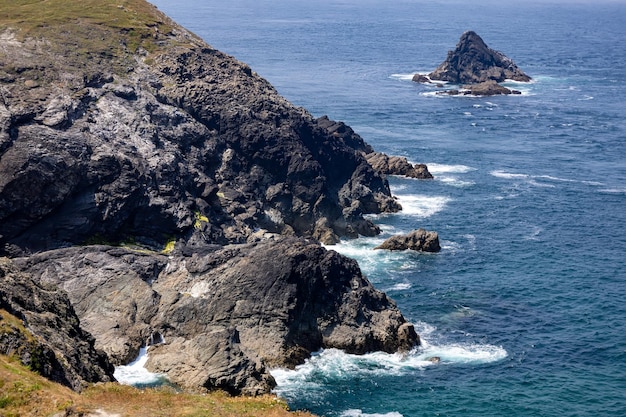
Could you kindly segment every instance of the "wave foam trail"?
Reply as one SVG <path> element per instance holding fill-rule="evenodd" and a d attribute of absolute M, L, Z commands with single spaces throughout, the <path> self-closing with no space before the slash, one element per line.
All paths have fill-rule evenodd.
<path fill-rule="evenodd" d="M 490 175 L 494 176 L 494 177 L 507 179 L 526 178 L 530 178 L 530 175 L 526 174 L 515 173 L 511 173 L 503 171 L 498 170 L 490 171 Z"/>
<path fill-rule="evenodd" d="M 427 163 L 428 170 L 434 175 L 436 174 L 451 173 L 465 173 L 476 170 L 476 168 L 464 165 L 459 164 L 453 165 L 442 164 L 436 163 Z"/>
<path fill-rule="evenodd" d="M 160 384 L 166 380 L 166 376 L 163 374 L 150 372 L 145 367 L 148 357 L 146 347 L 142 347 L 137 358 L 129 364 L 116 367 L 114 372 L 114 376 L 119 383 L 129 385 L 145 385 Z"/>
<path fill-rule="evenodd" d="M 416 73 L 405 74 L 397 73 L 396 74 L 392 74 L 391 73 L 390 78 L 405 81 L 412 81 L 413 77 Z"/>
<path fill-rule="evenodd" d="M 398 198 L 398 202 L 402 205 L 402 209 L 401 214 L 418 216 L 419 217 L 429 217 L 444 209 L 447 203 L 451 200 L 449 197 L 439 196 L 432 196 L 409 194 L 401 195 L 399 194 L 395 196 Z"/>
<path fill-rule="evenodd" d="M 436 345 L 424 346 L 416 360 L 428 360 L 429 358 L 438 357 L 441 363 L 464 364 L 485 364 L 499 361 L 507 357 L 508 354 L 504 347 L 484 344 L 451 344 L 447 345 Z"/>
<path fill-rule="evenodd" d="M 313 392 L 322 390 L 325 383 L 341 380 L 345 381 L 361 376 L 377 376 L 382 372 L 388 375 L 400 376 L 433 366 L 451 364 L 482 364 L 500 361 L 508 356 L 506 350 L 500 346 L 484 344 L 468 344 L 458 343 L 452 344 L 432 345 L 422 339 L 422 345 L 407 354 L 376 352 L 360 355 L 349 354 L 337 349 L 326 349 L 316 353 L 303 364 L 292 370 L 282 369 L 270 370 L 277 383 L 276 393 L 280 396 L 287 396 L 291 393 Z M 432 358 L 439 358 L 438 362 Z"/>

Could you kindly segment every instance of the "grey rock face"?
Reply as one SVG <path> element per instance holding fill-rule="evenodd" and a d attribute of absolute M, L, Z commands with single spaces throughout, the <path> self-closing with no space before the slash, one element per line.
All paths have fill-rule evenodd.
<path fill-rule="evenodd" d="M 88 383 L 114 381 L 113 368 L 104 353 L 95 349 L 93 337 L 83 330 L 66 294 L 54 286 L 42 284 L 28 274 L 19 271 L 10 259 L 0 257 L 0 309 L 4 310 L 22 321 L 28 334 L 15 329 L 8 331 L 0 319 L 0 353 L 18 356 L 23 363 L 44 376 L 78 391 L 86 387 Z"/>
<path fill-rule="evenodd" d="M 472 31 L 463 33 L 454 51 L 449 51 L 446 60 L 437 67 L 429 76 L 431 80 L 446 81 L 456 84 L 474 84 L 492 80 L 496 82 L 502 82 L 508 79 L 527 82 L 531 80 L 512 60 L 503 54 L 488 47 L 479 35 Z"/>
<path fill-rule="evenodd" d="M 393 236 L 384 241 L 381 245 L 378 246 L 374 249 L 399 250 L 407 250 L 407 249 L 426 252 L 439 252 L 441 249 L 437 232 L 429 231 L 420 228 L 420 229 L 415 230 L 406 235 Z"/>
<path fill-rule="evenodd" d="M 16 260 L 22 268 L 45 282 L 57 285 L 67 291 L 85 329 L 96 336 L 96 346 L 106 352 L 117 363 L 126 363 L 136 355 L 141 344 L 156 334 L 166 342 L 149 351 L 149 367 L 155 371 L 167 373 L 172 380 L 185 386 L 225 389 L 233 393 L 257 394 L 270 391 L 274 382 L 265 366 L 295 366 L 320 348 L 339 348 L 351 353 L 408 350 L 419 343 L 419 338 L 391 300 L 375 289 L 362 275 L 355 261 L 323 248 L 319 244 L 295 238 L 281 238 L 248 244 L 214 247 L 187 257 L 167 257 L 162 255 L 137 253 L 124 249 L 99 246 L 55 250 Z"/>

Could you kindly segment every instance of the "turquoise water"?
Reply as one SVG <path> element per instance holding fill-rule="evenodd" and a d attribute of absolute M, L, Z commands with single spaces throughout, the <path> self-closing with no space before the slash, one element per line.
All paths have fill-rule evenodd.
<path fill-rule="evenodd" d="M 359 357 L 332 350 L 320 352 L 295 371 L 275 370 L 279 393 L 294 409 L 307 409 L 324 416 L 553 416 L 626 416 L 626 109 L 623 100 L 626 77 L 626 4 L 615 2 L 490 2 L 346 0 L 306 2 L 233 0 L 229 2 L 157 0 L 158 7 L 216 47 L 239 58 L 271 82 L 294 104 L 348 123 L 376 149 L 428 164 L 436 178 L 432 182 L 395 178 L 390 181 L 405 210 L 402 214 L 374 217 L 385 231 L 381 237 L 344 242 L 333 249 L 357 259 L 370 280 L 392 297 L 422 335 L 424 346 L 408 355 L 371 354 Z M 521 96 L 484 98 L 435 96 L 430 88 L 410 82 L 411 73 L 432 71 L 455 45 L 464 30 L 475 30 L 490 47 L 504 52 L 535 80 L 512 86 L 523 91 Z M 421 227 L 438 231 L 444 248 L 439 254 L 389 253 L 371 250 L 383 237 Z M 432 356 L 442 357 L 437 365 L 427 360 Z"/>

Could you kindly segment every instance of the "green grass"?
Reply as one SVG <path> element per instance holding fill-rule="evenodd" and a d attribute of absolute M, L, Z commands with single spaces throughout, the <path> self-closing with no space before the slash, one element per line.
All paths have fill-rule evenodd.
<path fill-rule="evenodd" d="M 87 72 L 108 71 L 122 74 L 135 64 L 134 54 L 140 53 L 147 54 L 158 51 L 165 46 L 175 25 L 148 2 L 141 0 L 82 0 L 78 1 L 64 0 L 2 0 L 0 4 L 0 33 L 11 31 L 19 41 L 33 40 L 43 42 L 51 55 L 64 58 L 60 60 L 62 67 Z M 38 78 L 45 82 L 45 74 L 41 73 Z M 46 64 L 52 65 L 54 61 Z"/>

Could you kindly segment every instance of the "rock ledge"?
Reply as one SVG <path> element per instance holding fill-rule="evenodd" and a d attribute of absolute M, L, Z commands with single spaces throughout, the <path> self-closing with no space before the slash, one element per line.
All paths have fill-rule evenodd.
<path fill-rule="evenodd" d="M 415 230 L 406 235 L 393 236 L 384 241 L 383 243 L 375 248 L 373 249 L 384 249 L 393 251 L 402 250 L 411 250 L 425 252 L 439 252 L 441 249 L 437 232 L 429 231 L 421 228 L 416 230 Z"/>

